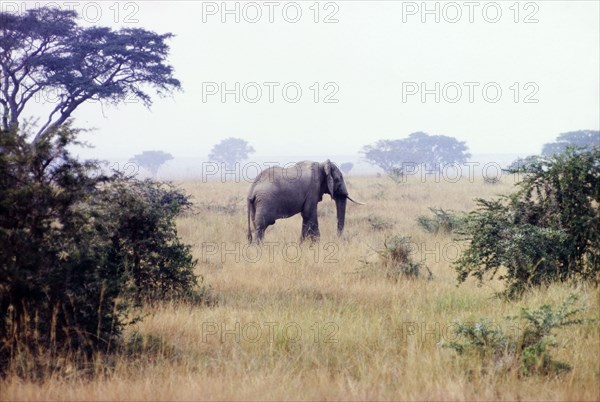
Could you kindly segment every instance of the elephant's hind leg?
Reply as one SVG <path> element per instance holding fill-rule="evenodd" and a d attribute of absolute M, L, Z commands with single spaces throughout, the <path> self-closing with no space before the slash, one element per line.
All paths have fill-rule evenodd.
<path fill-rule="evenodd" d="M 308 237 L 311 241 L 315 241 L 319 239 L 320 233 L 318 225 L 317 213 L 316 208 L 314 210 L 307 213 L 302 213 L 303 222 L 302 225 L 301 241 L 304 241 Z"/>
<path fill-rule="evenodd" d="M 258 227 L 256 230 L 256 235 L 257 243 L 259 243 L 259 244 L 263 242 L 264 235 L 266 228 L 267 227 Z"/>
<path fill-rule="evenodd" d="M 265 230 L 266 232 L 267 227 L 275 223 L 275 219 L 263 213 L 260 210 L 256 212 L 254 223 L 255 225 L 255 232 L 256 238 L 258 243 L 262 243 L 264 236 Z"/>

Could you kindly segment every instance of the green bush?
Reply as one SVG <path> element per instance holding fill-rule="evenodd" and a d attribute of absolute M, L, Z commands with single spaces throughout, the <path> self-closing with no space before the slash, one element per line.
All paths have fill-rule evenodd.
<path fill-rule="evenodd" d="M 454 265 L 461 282 L 471 275 L 482 281 L 487 273 L 493 278 L 500 269 L 505 269 L 501 277 L 507 284 L 505 294 L 511 297 L 519 295 L 525 288 L 550 282 L 577 279 L 598 281 L 600 266 L 600 155 L 599 149 L 577 150 L 570 148 L 565 153 L 544 158 L 530 164 L 525 172 L 521 171 L 523 178 L 516 192 L 496 200 L 489 201 L 477 199 L 478 209 L 467 215 L 464 226 L 458 230 L 461 238 L 470 242 L 464 252 Z"/>
<path fill-rule="evenodd" d="M 519 317 L 511 317 L 512 319 L 521 318 L 521 322 L 512 329 L 518 329 L 507 334 L 492 321 L 488 319 L 482 319 L 474 324 L 457 323 L 455 332 L 462 340 L 451 342 L 445 346 L 455 350 L 460 355 L 467 356 L 474 355 L 482 362 L 484 371 L 490 368 L 495 371 L 509 371 L 517 369 L 519 374 L 524 376 L 535 375 L 549 375 L 571 370 L 571 366 L 567 363 L 554 359 L 550 353 L 552 347 L 557 347 L 558 343 L 552 334 L 555 329 L 571 325 L 581 324 L 591 320 L 577 317 L 585 309 L 579 308 L 572 308 L 577 298 L 572 295 L 557 309 L 549 305 L 544 305 L 535 310 L 523 309 Z"/>
<path fill-rule="evenodd" d="M 383 273 L 386 278 L 396 282 L 402 278 L 412 279 L 417 278 L 421 275 L 421 270 L 425 269 L 428 273 L 428 279 L 432 279 L 432 274 L 427 266 L 419 262 L 414 261 L 412 255 L 415 251 L 415 244 L 410 237 L 404 236 L 396 235 L 388 238 L 384 241 L 383 248 L 374 250 L 378 258 L 376 261 L 369 261 L 365 258 L 361 260 L 361 267 L 357 272 L 361 274 Z"/>
<path fill-rule="evenodd" d="M 132 294 L 136 300 L 148 302 L 178 297 L 188 297 L 197 284 L 197 279 L 193 272 L 196 263 L 191 254 L 191 246 L 183 244 L 177 236 L 175 218 L 190 207 L 189 197 L 178 190 L 168 183 L 155 182 L 151 180 L 140 181 L 119 177 L 99 190 L 93 206 L 116 224 L 111 236 L 113 250 L 125 268 L 129 277 Z"/>
<path fill-rule="evenodd" d="M 421 215 L 417 219 L 418 224 L 426 231 L 430 233 L 437 234 L 441 232 L 448 234 L 451 233 L 461 225 L 461 218 L 456 214 L 450 211 L 446 211 L 441 208 L 428 208 L 433 213 L 433 217 Z"/>
<path fill-rule="evenodd" d="M 382 231 L 391 229 L 395 225 L 391 222 L 387 221 L 382 217 L 378 215 L 374 214 L 370 214 L 367 218 L 369 225 L 373 231 Z"/>
<path fill-rule="evenodd" d="M 69 154 L 67 147 L 75 143 L 77 132 L 67 125 L 31 144 L 23 132 L 0 132 L 0 373 L 12 366 L 22 375 L 34 375 L 56 357 L 69 355 L 89 358 L 93 353 L 111 351 L 119 344 L 124 326 L 137 319 L 131 308 L 148 299 L 184 296 L 194 292 L 196 278 L 192 272 L 195 262 L 191 257 L 189 247 L 178 241 L 174 219 L 189 203 L 187 196 L 168 185 L 149 181 L 142 182 L 119 174 L 102 175 L 96 162 L 80 162 Z"/>

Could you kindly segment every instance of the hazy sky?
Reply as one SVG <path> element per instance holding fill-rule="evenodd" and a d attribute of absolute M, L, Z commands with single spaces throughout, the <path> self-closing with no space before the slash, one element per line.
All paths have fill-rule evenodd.
<path fill-rule="evenodd" d="M 84 138 L 97 147 L 80 155 L 106 158 L 130 156 L 144 150 L 161 149 L 178 157 L 204 157 L 215 143 L 228 136 L 245 138 L 257 149 L 256 157 L 278 155 L 355 155 L 363 145 L 385 138 L 402 138 L 415 131 L 453 136 L 466 141 L 472 153 L 539 153 L 542 145 L 566 130 L 599 129 L 600 14 L 599 1 L 469 2 L 336 1 L 265 2 L 136 1 L 56 2 L 62 7 L 75 6 L 87 22 L 113 26 L 134 26 L 172 34 L 170 61 L 184 89 L 170 98 L 156 98 L 151 111 L 136 103 L 103 108 L 98 104 L 89 104 L 75 112 L 77 126 L 98 128 Z M 31 7 L 32 2 L 2 1 L 2 8 Z M 230 91 L 222 102 L 221 83 Z"/>

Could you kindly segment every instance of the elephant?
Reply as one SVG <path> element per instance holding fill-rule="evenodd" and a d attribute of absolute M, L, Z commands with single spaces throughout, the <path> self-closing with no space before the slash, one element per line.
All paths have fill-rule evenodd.
<path fill-rule="evenodd" d="M 253 243 L 251 221 L 254 227 L 257 243 L 262 242 L 266 228 L 274 223 L 278 219 L 290 217 L 299 213 L 303 218 L 301 236 L 301 241 L 309 238 L 314 241 L 320 237 L 317 214 L 317 204 L 321 201 L 324 194 L 329 194 L 336 203 L 337 219 L 337 235 L 341 236 L 344 229 L 346 204 L 347 200 L 364 206 L 350 197 L 341 172 L 335 164 L 327 160 L 322 163 L 310 161 L 303 161 L 287 168 L 273 166 L 262 171 L 255 179 L 251 187 L 247 198 L 248 216 L 248 242 Z"/>

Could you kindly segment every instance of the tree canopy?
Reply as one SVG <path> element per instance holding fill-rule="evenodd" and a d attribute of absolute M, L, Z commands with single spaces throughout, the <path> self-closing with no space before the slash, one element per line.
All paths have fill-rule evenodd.
<path fill-rule="evenodd" d="M 397 169 L 402 169 L 405 164 L 409 163 L 424 164 L 427 169 L 440 169 L 444 164 L 465 162 L 471 155 L 467 152 L 468 148 L 465 143 L 452 137 L 441 135 L 429 135 L 423 132 L 416 132 L 409 135 L 408 138 L 392 140 L 383 139 L 378 141 L 374 144 L 363 147 L 362 152 L 368 162 L 381 168 L 386 172 L 391 172 Z"/>
<path fill-rule="evenodd" d="M 213 147 L 209 155 L 209 159 L 214 162 L 224 163 L 226 167 L 233 167 L 237 162 L 241 162 L 247 159 L 250 154 L 255 152 L 254 148 L 248 144 L 248 142 L 239 138 L 230 137 L 223 140 Z"/>
<path fill-rule="evenodd" d="M 171 154 L 161 151 L 145 151 L 140 154 L 138 154 L 131 158 L 130 161 L 135 163 L 144 168 L 150 171 L 153 177 L 157 174 L 159 168 L 166 162 L 173 159 L 173 157 Z"/>
<path fill-rule="evenodd" d="M 34 141 L 64 123 L 82 103 L 92 100 L 113 103 L 118 103 L 133 95 L 149 107 L 152 102 L 147 88 L 151 87 L 161 96 L 180 88 L 180 82 L 173 77 L 173 68 L 165 62 L 170 48 L 166 42 L 173 34 L 159 34 L 140 28 L 122 28 L 116 31 L 106 27 L 83 27 L 78 25 L 76 12 L 72 10 L 62 10 L 50 7 L 39 7 L 20 14 L 0 12 L 0 128 L 5 131 L 16 128 L 26 115 L 27 107 L 35 98 L 46 91 L 56 92 L 56 102 L 34 136 Z"/>
<path fill-rule="evenodd" d="M 557 137 L 556 142 L 544 144 L 542 151 L 542 155 L 550 156 L 564 151 L 570 145 L 581 148 L 594 147 L 600 148 L 600 131 L 588 130 L 579 130 L 563 133 L 562 133 Z"/>
<path fill-rule="evenodd" d="M 355 165 L 351 162 L 345 162 L 340 165 L 340 169 L 344 174 L 348 174 L 352 169 L 354 166 Z"/>

